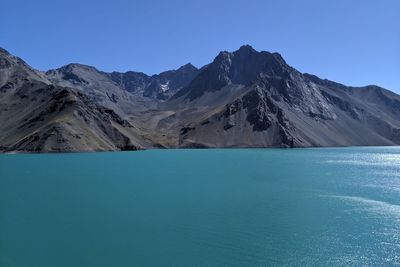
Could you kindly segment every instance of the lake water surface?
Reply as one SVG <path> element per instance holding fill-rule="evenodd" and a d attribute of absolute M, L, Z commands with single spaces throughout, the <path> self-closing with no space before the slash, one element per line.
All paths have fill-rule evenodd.
<path fill-rule="evenodd" d="M 331 265 L 400 265 L 400 147 L 360 148 L 182 150 L 163 150 L 109 153 L 0 155 L 0 266 L 41 266 L 212 266 Z"/>

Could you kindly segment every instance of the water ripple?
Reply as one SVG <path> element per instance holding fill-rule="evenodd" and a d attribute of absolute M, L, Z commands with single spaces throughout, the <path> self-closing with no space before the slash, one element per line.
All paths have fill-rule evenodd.
<path fill-rule="evenodd" d="M 397 217 L 400 219 L 400 205 L 393 204 L 388 202 L 377 200 L 361 197 L 355 196 L 333 195 L 321 195 L 321 197 L 325 197 L 336 198 L 350 203 L 355 204 L 359 207 L 371 212 L 382 215 L 389 215 Z"/>

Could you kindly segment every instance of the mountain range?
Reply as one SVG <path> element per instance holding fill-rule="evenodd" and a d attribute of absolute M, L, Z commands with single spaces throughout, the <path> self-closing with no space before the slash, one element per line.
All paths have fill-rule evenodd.
<path fill-rule="evenodd" d="M 45 72 L 34 69 L 21 59 L 0 48 L 0 151 L 49 152 L 131 150 L 157 148 L 267 147 L 365 146 L 400 145 L 400 96 L 379 86 L 351 87 L 299 71 L 287 64 L 280 54 L 263 51 L 257 51 L 247 44 L 233 52 L 221 51 L 213 61 L 199 69 L 189 63 L 175 70 L 170 70 L 151 76 L 141 72 L 103 72 L 94 67 L 80 64 L 71 64 Z"/>

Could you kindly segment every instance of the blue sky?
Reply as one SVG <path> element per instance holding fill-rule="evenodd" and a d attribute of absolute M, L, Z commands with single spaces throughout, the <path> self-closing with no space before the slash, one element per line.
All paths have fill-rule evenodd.
<path fill-rule="evenodd" d="M 400 0 L 361 1 L 347 0 L 323 1 L 319 0 L 287 1 L 248 0 L 244 1 L 223 1 L 213 0 L 191 1 L 187 0 L 153 1 L 112 0 L 107 1 L 77 0 L 60 1 L 50 0 L 23 1 L 19 0 L 2 0 L 0 20 L 0 46 L 21 57 L 34 67 L 43 70 L 59 67 L 68 63 L 77 62 L 94 66 L 103 71 L 117 71 L 136 70 L 151 74 L 178 67 L 189 62 L 199 67 L 212 61 L 220 50 L 234 51 L 244 44 L 249 44 L 258 50 L 275 51 L 281 53 L 288 63 L 299 70 L 354 86 L 376 84 L 400 93 Z"/>

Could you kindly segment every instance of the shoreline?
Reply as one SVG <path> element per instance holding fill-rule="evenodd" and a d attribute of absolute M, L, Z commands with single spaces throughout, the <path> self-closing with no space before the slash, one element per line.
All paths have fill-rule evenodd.
<path fill-rule="evenodd" d="M 360 148 L 374 148 L 372 147 L 381 148 L 393 148 L 400 147 L 400 143 L 399 145 L 378 145 L 344 146 L 327 146 L 293 147 L 243 147 L 239 146 L 231 147 L 188 147 L 166 148 L 150 148 L 131 150 L 93 150 L 71 151 L 22 151 L 18 150 L 6 151 L 0 151 L 0 155 L 13 155 L 44 154 L 70 154 L 103 153 L 126 152 L 138 152 L 162 150 L 233 150 L 238 149 L 255 150 L 260 149 L 271 150 L 269 149 L 276 150 L 280 149 L 283 150 L 287 150 L 322 149 L 327 149 Z"/>

